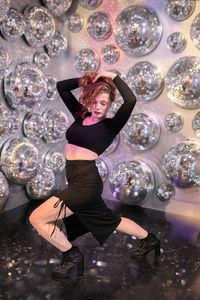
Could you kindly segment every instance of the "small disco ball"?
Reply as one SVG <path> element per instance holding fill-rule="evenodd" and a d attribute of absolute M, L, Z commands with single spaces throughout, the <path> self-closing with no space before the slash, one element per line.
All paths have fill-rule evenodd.
<path fill-rule="evenodd" d="M 26 190 L 30 198 L 35 199 L 43 199 L 47 197 L 51 194 L 55 187 L 55 176 L 52 170 L 48 169 L 46 166 L 42 166 L 42 167 L 38 169 L 37 175 L 29 181 L 26 185 Z"/>
<path fill-rule="evenodd" d="M 58 94 L 57 91 L 57 79 L 54 77 L 50 75 L 48 75 L 47 77 L 46 75 L 47 87 L 47 94 L 46 96 L 47 100 L 51 101 L 55 99 Z"/>
<path fill-rule="evenodd" d="M 200 12 L 195 18 L 192 23 L 190 29 L 190 35 L 193 42 L 195 46 L 199 49 L 200 49 L 200 28 L 199 30 L 200 24 Z"/>
<path fill-rule="evenodd" d="M 12 181 L 18 184 L 25 184 L 37 174 L 38 162 L 38 150 L 28 139 L 19 137 L 21 138 L 11 138 L 7 140 L 3 146 L 1 154 L 1 168 L 7 179 Z"/>
<path fill-rule="evenodd" d="M 180 130 L 183 126 L 183 121 L 181 116 L 177 113 L 169 113 L 171 114 L 167 114 L 165 118 L 164 123 L 165 128 L 169 130 L 169 131 L 176 132 Z"/>
<path fill-rule="evenodd" d="M 101 52 L 101 56 L 104 62 L 108 64 L 114 64 L 119 58 L 119 53 L 120 55 L 118 48 L 113 45 L 108 45 L 104 46 Z"/>
<path fill-rule="evenodd" d="M 18 113 L 19 112 L 13 111 L 12 111 L 10 116 L 9 123 L 9 133 L 13 134 L 14 133 L 20 128 L 22 121 Z"/>
<path fill-rule="evenodd" d="M 98 169 L 98 171 L 100 175 L 103 182 L 105 182 L 107 178 L 108 174 L 108 168 L 106 164 L 103 159 L 99 158 L 95 161 L 95 162 Z"/>
<path fill-rule="evenodd" d="M 100 12 L 95 12 L 88 18 L 87 25 L 87 31 L 91 37 L 98 41 L 103 41 L 105 40 L 111 35 L 112 31 L 112 22 L 110 18 L 107 14 Z"/>
<path fill-rule="evenodd" d="M 54 15 L 59 16 L 65 13 L 70 7 L 72 3 L 72 0 L 43 0 L 44 6 L 54 14 Z"/>
<path fill-rule="evenodd" d="M 191 141 L 185 141 L 187 142 L 180 143 L 174 146 L 168 150 L 164 157 L 163 168 L 166 175 L 171 181 L 175 186 L 183 188 L 187 187 L 191 187 L 196 184 L 200 185 L 200 167 L 199 169 L 200 161 L 200 143 L 195 143 Z"/>
<path fill-rule="evenodd" d="M 165 202 L 170 200 L 175 194 L 175 190 L 173 186 L 169 184 L 164 184 L 164 183 L 162 184 L 157 188 L 156 193 L 157 196 L 160 201 Z"/>
<path fill-rule="evenodd" d="M 155 183 L 154 182 L 154 175 L 150 167 L 145 163 L 139 160 L 120 162 L 112 171 L 109 178 L 110 187 L 113 194 L 113 197 L 117 199 L 124 204 L 135 205 L 139 204 L 146 199 L 148 195 L 149 195 L 153 192 Z"/>
<path fill-rule="evenodd" d="M 192 127 L 195 133 L 199 138 L 200 134 L 200 112 L 198 112 L 194 117 L 192 121 Z"/>
<path fill-rule="evenodd" d="M 72 32 L 75 33 L 79 32 L 82 29 L 83 25 L 83 19 L 79 14 L 75 13 L 73 14 L 72 14 L 68 17 L 67 24 L 68 29 Z"/>
<path fill-rule="evenodd" d="M 0 44 L 0 79 L 1 79 L 5 76 L 8 71 L 8 68 L 10 63 L 10 59 L 8 51 L 4 46 Z"/>
<path fill-rule="evenodd" d="M 123 130 L 123 134 L 125 142 L 127 143 L 129 147 L 134 149 L 137 150 L 146 150 L 154 146 L 157 142 L 160 136 L 160 126 L 158 122 L 154 119 L 147 115 L 146 114 L 138 113 L 139 114 L 134 114 L 130 117 Z"/>
<path fill-rule="evenodd" d="M 50 61 L 50 58 L 47 53 L 43 52 L 37 52 L 34 54 L 33 61 L 34 63 L 37 67 L 42 69 L 47 68 Z"/>
<path fill-rule="evenodd" d="M 97 8 L 102 2 L 102 0 L 79 0 L 80 4 L 87 9 L 91 10 Z"/>
<path fill-rule="evenodd" d="M 113 118 L 118 110 L 121 106 L 123 103 L 123 101 L 120 97 L 118 100 L 117 98 L 109 109 L 108 113 L 108 117 L 110 118 Z"/>
<path fill-rule="evenodd" d="M 99 56 L 94 50 L 90 49 L 82 49 L 76 54 L 74 66 L 78 73 L 84 74 L 86 72 L 90 72 L 97 71 L 98 68 L 100 63 Z"/>
<path fill-rule="evenodd" d="M 180 53 L 185 49 L 187 42 L 185 37 L 182 33 L 178 32 L 173 32 L 167 39 L 167 45 L 170 51 L 175 54 Z"/>
<path fill-rule="evenodd" d="M 0 136 L 4 134 L 9 130 L 9 126 L 11 115 L 10 111 L 7 109 L 5 105 L 2 104 L 4 103 L 0 103 Z"/>
<path fill-rule="evenodd" d="M 0 212 L 3 211 L 6 205 L 9 193 L 9 186 L 7 181 L 5 177 L 1 171 L 0 174 Z"/>
<path fill-rule="evenodd" d="M 67 48 L 68 47 L 68 43 L 67 38 L 62 35 L 57 29 L 53 37 L 52 38 L 45 46 L 47 52 L 50 57 L 54 57 L 58 56 L 63 53 Z"/>
<path fill-rule="evenodd" d="M 196 4 L 196 0 L 174 0 L 165 0 L 164 7 L 167 14 L 170 17 L 174 20 L 177 21 L 182 21 L 190 17 L 194 10 Z"/>
<path fill-rule="evenodd" d="M 23 123 L 23 127 L 24 135 L 31 140 L 37 142 L 44 136 L 46 131 L 45 126 L 45 121 L 43 117 L 40 114 L 36 113 L 28 113 L 25 117 Z"/>
<path fill-rule="evenodd" d="M 0 21 L 2 21 L 5 17 L 9 9 L 10 5 L 10 0 L 0 0 Z"/>
<path fill-rule="evenodd" d="M 44 158 L 44 162 L 45 166 L 51 170 L 55 173 L 58 173 L 62 171 L 65 167 L 66 163 L 66 159 L 64 154 L 63 153 L 52 150 L 49 150 L 46 154 Z"/>
<path fill-rule="evenodd" d="M 14 68 L 4 79 L 4 94 L 9 106 L 13 109 L 19 109 L 23 108 L 26 109 L 30 109 L 37 103 L 41 103 L 45 99 L 47 92 L 47 86 L 46 79 L 44 75 L 34 64 L 28 63 L 21 63 L 14 67 Z"/>

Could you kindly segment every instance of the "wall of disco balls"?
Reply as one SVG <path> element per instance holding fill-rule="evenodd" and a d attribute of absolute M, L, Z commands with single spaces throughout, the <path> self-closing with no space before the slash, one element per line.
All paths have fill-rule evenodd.
<path fill-rule="evenodd" d="M 199 218 L 200 214 L 200 110 L 200 1 L 190 0 L 179 1 L 171 0 L 118 0 L 114 1 L 102 0 L 33 0 L 0 0 L 0 72 L 1 86 L 0 109 L 0 211 L 9 210 L 29 201 L 35 201 L 48 198 L 67 185 L 64 174 L 65 162 L 65 132 L 73 120 L 56 91 L 56 82 L 66 78 L 79 77 L 88 71 L 112 70 L 126 81 L 137 97 L 137 103 L 130 118 L 120 134 L 96 162 L 104 183 L 103 197 L 131 205 L 137 205 Z M 112 118 L 123 101 L 119 93 L 115 102 L 108 115 Z M 80 92 L 77 88 L 73 93 L 78 97 Z"/>

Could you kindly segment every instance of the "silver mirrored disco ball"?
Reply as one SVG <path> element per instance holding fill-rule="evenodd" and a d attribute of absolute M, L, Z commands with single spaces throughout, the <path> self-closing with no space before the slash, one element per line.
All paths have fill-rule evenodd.
<path fill-rule="evenodd" d="M 121 202 L 125 204 L 134 205 L 140 204 L 144 200 L 145 200 L 147 196 L 151 194 L 154 189 L 154 175 L 150 167 L 145 163 L 139 160 L 135 160 L 129 161 L 120 162 L 112 171 L 109 177 L 109 181 L 111 190 L 114 198 L 116 198 Z"/>
<path fill-rule="evenodd" d="M 66 37 L 64 37 L 57 29 L 54 35 L 50 41 L 45 45 L 46 49 L 47 52 L 50 57 L 53 57 L 58 56 L 66 50 L 68 46 L 68 42 Z"/>
<path fill-rule="evenodd" d="M 108 168 L 104 160 L 100 158 L 97 158 L 95 162 L 98 169 L 98 171 L 100 175 L 103 182 L 105 182 L 107 178 L 108 174 Z"/>
<path fill-rule="evenodd" d="M 167 14 L 170 17 L 176 21 L 182 21 L 190 17 L 194 10 L 196 4 L 196 0 L 165 0 L 164 7 Z"/>
<path fill-rule="evenodd" d="M 96 51 L 88 48 L 87 49 L 83 49 L 79 51 L 76 55 L 74 65 L 75 69 L 80 73 L 83 74 L 86 72 L 97 71 L 98 68 L 100 63 L 99 56 Z"/>
<path fill-rule="evenodd" d="M 80 31 L 82 29 L 83 25 L 83 20 L 82 15 L 81 17 L 78 13 L 74 13 L 74 14 L 69 15 L 67 21 L 67 26 L 70 31 L 74 33 L 76 33 Z"/>
<path fill-rule="evenodd" d="M 200 49 L 200 28 L 199 30 L 200 26 L 200 12 L 194 19 L 191 25 L 190 30 L 190 35 L 193 42 L 196 47 Z"/>
<path fill-rule="evenodd" d="M 86 8 L 90 10 L 97 8 L 102 2 L 102 0 L 79 0 L 80 4 Z"/>
<path fill-rule="evenodd" d="M 57 79 L 54 77 L 50 75 L 48 75 L 46 76 L 47 86 L 47 94 L 46 96 L 47 100 L 53 101 L 58 95 L 57 91 L 57 87 L 56 82 L 57 84 Z"/>
<path fill-rule="evenodd" d="M 14 133 L 20 128 L 22 121 L 18 113 L 19 112 L 13 111 L 12 111 L 10 116 L 9 123 L 9 133 Z"/>
<path fill-rule="evenodd" d="M 0 79 L 1 79 L 5 76 L 8 71 L 9 63 L 10 63 L 10 59 L 8 51 L 4 46 L 0 44 Z"/>
<path fill-rule="evenodd" d="M 112 31 L 112 21 L 110 17 L 105 13 L 101 12 L 95 12 L 88 18 L 87 25 L 87 31 L 91 37 L 98 41 L 102 41 L 105 40 L 111 35 Z"/>
<path fill-rule="evenodd" d="M 45 166 L 43 166 L 39 168 L 36 176 L 29 181 L 26 185 L 26 189 L 28 194 L 30 198 L 35 199 L 43 199 L 49 196 L 52 192 L 55 186 L 55 176 L 52 170 L 49 169 Z"/>
<path fill-rule="evenodd" d="M 23 123 L 23 127 L 24 135 L 31 140 L 37 142 L 45 135 L 46 131 L 46 129 L 44 117 L 37 113 L 28 113 L 25 117 Z"/>
<path fill-rule="evenodd" d="M 59 16 L 66 12 L 70 7 L 72 3 L 72 0 L 43 0 L 43 2 L 46 8 L 50 10 L 53 14 Z"/>
<path fill-rule="evenodd" d="M 195 133 L 199 138 L 200 134 L 200 112 L 198 112 L 194 117 L 192 121 L 192 127 Z"/>
<path fill-rule="evenodd" d="M 160 126 L 158 122 L 154 119 L 146 114 L 138 113 L 139 114 L 135 114 L 131 115 L 122 132 L 123 132 L 124 139 L 128 146 L 136 150 L 146 150 L 154 146 L 157 142 L 160 136 Z"/>
<path fill-rule="evenodd" d="M 167 45 L 169 50 L 173 53 L 178 54 L 176 53 L 180 53 L 185 49 L 187 42 L 185 36 L 180 32 L 173 32 L 167 39 Z"/>
<path fill-rule="evenodd" d="M 3 211 L 6 205 L 9 193 L 9 186 L 7 181 L 5 177 L 1 171 L 0 174 L 0 212 Z"/>
<path fill-rule="evenodd" d="M 169 130 L 170 131 L 176 132 L 180 130 L 183 126 L 183 120 L 180 114 L 176 113 L 169 113 L 171 114 L 167 114 L 165 118 L 164 123 L 165 128 Z"/>
<path fill-rule="evenodd" d="M 10 0 L 0 0 L 0 21 L 2 21 L 5 17 L 9 9 L 10 5 Z"/>
<path fill-rule="evenodd" d="M 195 109 L 200 107 L 200 57 L 190 56 L 180 58 L 172 65 L 168 71 L 165 79 L 166 87 L 167 94 L 170 100 L 176 104 L 186 109 Z"/>
<path fill-rule="evenodd" d="M 113 45 L 107 45 L 105 46 L 104 46 L 101 52 L 101 56 L 104 62 L 108 64 L 114 64 L 119 58 L 120 53 L 118 48 Z"/>
<path fill-rule="evenodd" d="M 108 113 L 108 117 L 110 118 L 113 118 L 116 113 L 123 103 L 123 99 L 121 98 L 118 99 L 117 98 L 109 109 Z"/>
<path fill-rule="evenodd" d="M 185 141 L 187 142 L 180 143 L 174 146 L 168 150 L 164 157 L 163 168 L 166 175 L 176 187 L 192 187 L 195 183 L 200 184 L 200 167 L 199 169 L 200 161 L 200 143 L 195 143 L 191 141 Z"/>
<path fill-rule="evenodd" d="M 45 118 L 46 133 L 44 136 L 45 141 L 49 143 L 52 142 L 57 142 L 62 140 L 65 136 L 67 128 L 69 125 L 68 119 L 66 115 L 63 111 L 61 111 L 54 109 L 47 109 L 43 114 L 44 120 Z"/>
<path fill-rule="evenodd" d="M 52 39 L 55 32 L 55 24 L 54 19 L 51 13 L 45 8 L 41 6 L 36 6 L 32 7 L 27 7 L 24 12 L 26 23 L 25 37 L 28 43 L 33 47 L 40 47 L 46 44 Z"/>
<path fill-rule="evenodd" d="M 119 15 L 116 20 L 116 24 L 114 30 L 115 35 L 115 39 L 120 48 L 124 51 L 135 56 L 142 56 L 147 54 L 154 50 L 157 46 L 162 36 L 163 29 L 159 19 L 155 12 L 151 9 L 145 6 L 137 5 L 133 5 L 124 9 Z"/>
<path fill-rule="evenodd" d="M 3 103 L 0 103 L 0 136 L 7 132 L 9 129 L 9 125 L 11 114 L 9 110 L 7 108 Z"/>
<path fill-rule="evenodd" d="M 66 163 L 66 159 L 64 154 L 63 153 L 52 150 L 49 150 L 46 154 L 44 158 L 44 163 L 47 168 L 51 169 L 54 173 L 58 173 L 62 171 L 65 167 Z"/>
<path fill-rule="evenodd" d="M 50 58 L 47 53 L 43 52 L 37 52 L 34 54 L 33 61 L 37 67 L 43 69 L 43 68 L 47 68 L 50 61 Z"/>
<path fill-rule="evenodd" d="M 9 106 L 13 109 L 19 109 L 23 108 L 26 109 L 30 109 L 37 103 L 41 103 L 45 99 L 47 92 L 47 86 L 46 79 L 42 71 L 37 68 L 34 64 L 28 63 L 21 63 L 16 66 L 13 66 L 13 70 L 4 78 L 4 94 Z"/>
<path fill-rule="evenodd" d="M 1 154 L 1 168 L 7 179 L 12 181 L 18 184 L 25 184 L 37 174 L 38 162 L 38 150 L 28 139 L 19 137 L 21 138 L 11 138 L 7 140 L 3 146 Z"/>
<path fill-rule="evenodd" d="M 156 65 L 152 64 L 149 62 L 144 61 L 136 64 L 132 67 L 130 68 L 126 77 L 126 81 L 138 100 L 146 100 L 144 101 L 152 100 L 158 97 L 162 91 L 163 90 L 164 82 L 163 75 L 161 71 Z"/>
<path fill-rule="evenodd" d="M 164 183 L 162 184 L 157 188 L 156 193 L 157 196 L 160 201 L 165 202 L 170 200 L 175 194 L 175 190 L 173 186 L 169 184 L 164 184 Z"/>
<path fill-rule="evenodd" d="M 0 27 L 1 32 L 4 38 L 8 40 L 13 41 L 17 39 L 23 35 L 25 30 L 26 24 L 25 19 L 22 13 L 18 10 L 14 8 L 10 8 L 7 14 L 3 20 Z"/>
<path fill-rule="evenodd" d="M 108 155 L 114 152 L 117 148 L 119 144 L 120 140 L 120 135 L 118 134 L 114 139 L 110 146 L 103 152 L 103 155 Z"/>

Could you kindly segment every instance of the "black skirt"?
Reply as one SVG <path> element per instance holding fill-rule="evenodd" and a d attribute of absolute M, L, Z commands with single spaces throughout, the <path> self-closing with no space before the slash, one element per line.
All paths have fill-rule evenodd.
<path fill-rule="evenodd" d="M 96 166 L 95 161 L 85 160 L 67 160 L 66 165 L 66 175 L 68 182 L 68 187 L 55 196 L 63 202 L 61 207 L 66 206 L 75 214 L 63 220 L 67 230 L 67 235 L 69 240 L 74 240 L 78 236 L 86 232 L 91 232 L 97 241 L 102 245 L 113 231 L 114 231 L 121 221 L 121 218 L 115 215 L 105 204 L 101 196 L 103 189 L 103 183 Z"/>

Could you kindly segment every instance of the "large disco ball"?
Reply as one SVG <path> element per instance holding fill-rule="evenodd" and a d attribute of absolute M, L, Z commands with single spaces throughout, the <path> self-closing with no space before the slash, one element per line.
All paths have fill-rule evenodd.
<path fill-rule="evenodd" d="M 196 183 L 200 185 L 200 172 L 199 168 L 200 160 L 200 144 L 190 141 L 185 141 L 187 142 L 180 143 L 174 146 L 168 150 L 164 157 L 163 169 L 166 175 L 176 187 L 190 187 Z"/>
<path fill-rule="evenodd" d="M 132 90 L 138 100 L 146 100 L 144 101 L 152 100 L 158 97 L 162 91 L 163 90 L 164 82 L 163 75 L 161 71 L 156 65 L 152 64 L 149 62 L 144 61 L 136 64 L 132 67 L 130 68 L 126 77 L 126 80 L 129 86 Z"/>
<path fill-rule="evenodd" d="M 154 175 L 150 167 L 145 163 L 139 160 L 134 160 L 132 161 L 120 162 L 112 171 L 109 178 L 110 186 L 112 192 L 114 197 L 118 199 L 121 203 L 132 205 L 136 205 L 142 202 L 154 190 Z"/>
<path fill-rule="evenodd" d="M 25 19 L 22 13 L 18 10 L 14 8 L 10 8 L 10 9 L 5 17 L 2 22 L 0 27 L 1 31 L 2 34 L 5 39 L 13 41 L 17 39 L 23 35 L 25 30 L 26 24 Z"/>
<path fill-rule="evenodd" d="M 177 60 L 171 67 L 167 73 L 167 75 L 165 79 L 167 94 L 171 101 L 180 106 L 187 109 L 195 109 L 200 107 L 200 58 L 193 56 L 185 56 L 187 57 L 182 57 Z"/>
<path fill-rule="evenodd" d="M 2 21 L 5 17 L 9 9 L 10 5 L 10 0 L 0 0 L 0 21 Z"/>
<path fill-rule="evenodd" d="M 176 21 L 182 21 L 190 17 L 190 16 L 193 12 L 196 4 L 196 0 L 165 0 L 164 6 L 165 10 L 169 17 L 170 17 Z"/>
<path fill-rule="evenodd" d="M 9 138 L 3 146 L 1 154 L 1 168 L 7 179 L 19 184 L 25 184 L 37 174 L 38 162 L 38 150 L 28 139 L 24 138 Z"/>
<path fill-rule="evenodd" d="M 23 108 L 27 109 L 27 108 L 31 109 L 36 103 L 41 103 L 45 99 L 47 91 L 47 86 L 46 79 L 44 75 L 34 64 L 28 63 L 21 63 L 14 67 L 12 71 L 4 78 L 4 91 L 6 99 L 8 103 L 11 108 L 16 109 Z"/>
<path fill-rule="evenodd" d="M 47 8 L 34 6 L 35 7 L 27 7 L 24 12 L 26 23 L 25 37 L 27 41 L 31 46 L 36 47 L 40 47 L 44 45 L 49 42 L 52 38 L 55 32 L 55 24 L 54 19 L 51 13 L 46 9 Z"/>
<path fill-rule="evenodd" d="M 105 40 L 111 35 L 112 31 L 112 22 L 110 18 L 107 14 L 100 12 L 95 12 L 88 18 L 87 25 L 87 30 L 90 36 L 96 40 L 98 41 L 102 41 Z"/>
<path fill-rule="evenodd" d="M 72 3 L 72 0 L 43 0 L 43 2 L 47 9 L 48 9 L 54 14 L 58 16 L 62 15 L 64 13 L 69 9 Z"/>
<path fill-rule="evenodd" d="M 0 103 L 0 136 L 5 133 L 9 130 L 9 126 L 11 115 L 10 111 L 6 108 L 6 106 Z"/>
<path fill-rule="evenodd" d="M 28 113 L 25 117 L 23 123 L 23 127 L 24 135 L 28 138 L 36 142 L 38 142 L 45 134 L 46 130 L 45 121 L 43 117 L 40 114 L 36 113 Z"/>
<path fill-rule="evenodd" d="M 65 113 L 61 111 L 54 109 L 47 109 L 43 114 L 44 119 L 45 117 L 46 127 L 46 132 L 44 136 L 45 141 L 49 143 L 52 142 L 58 142 L 58 141 L 63 139 L 65 135 L 67 128 L 69 125 L 67 117 Z"/>
<path fill-rule="evenodd" d="M 95 160 L 95 162 L 98 169 L 98 171 L 100 175 L 103 182 L 105 182 L 107 178 L 108 172 L 108 168 L 106 164 L 103 159 L 99 158 Z"/>
<path fill-rule="evenodd" d="M 157 142 L 160 136 L 160 126 L 158 122 L 154 119 L 151 117 L 147 115 L 142 113 L 137 113 L 139 114 L 134 114 L 130 117 L 123 130 L 123 134 L 125 142 L 127 143 L 129 147 L 134 149 L 137 150 L 145 150 L 150 148 L 154 146 Z"/>
<path fill-rule="evenodd" d="M 102 0 L 79 0 L 80 4 L 86 8 L 90 10 L 97 8 L 102 2 Z"/>
<path fill-rule="evenodd" d="M 65 167 L 66 163 L 66 159 L 64 154 L 63 153 L 52 150 L 49 150 L 46 154 L 44 158 L 44 163 L 46 167 L 50 169 L 55 173 L 61 172 Z"/>
<path fill-rule="evenodd" d="M 157 188 L 156 193 L 157 196 L 160 201 L 165 202 L 170 200 L 175 194 L 175 190 L 173 186 L 172 185 L 163 183 L 164 184 L 162 184 Z"/>
<path fill-rule="evenodd" d="M 7 201 L 9 193 L 9 186 L 7 181 L 5 177 L 1 171 L 0 174 L 0 213 L 5 208 Z"/>
<path fill-rule="evenodd" d="M 138 5 L 135 5 L 125 8 L 116 19 L 116 25 L 114 30 L 115 34 L 115 38 L 117 43 L 122 50 L 126 52 L 135 56 L 142 56 L 147 54 L 154 50 L 157 46 L 162 36 L 162 26 L 158 17 L 155 12 L 151 9 L 147 7 Z"/>
<path fill-rule="evenodd" d="M 10 62 L 10 59 L 8 51 L 4 46 L 0 44 L 0 79 L 1 79 L 5 76 L 8 71 L 8 67 Z"/>
<path fill-rule="evenodd" d="M 55 185 L 55 176 L 52 170 L 49 169 L 45 166 L 41 166 L 38 170 L 37 175 L 29 181 L 26 185 L 26 190 L 30 198 L 35 199 L 43 199 L 47 197 L 51 194 L 54 189 Z"/>
<path fill-rule="evenodd" d="M 190 32 L 191 38 L 195 46 L 200 49 L 200 12 L 195 18 L 192 23 L 190 28 Z"/>
<path fill-rule="evenodd" d="M 79 51 L 76 55 L 74 65 L 78 73 L 85 74 L 83 73 L 87 72 L 97 71 L 98 68 L 100 63 L 99 56 L 94 50 L 87 48 Z"/>
<path fill-rule="evenodd" d="M 62 35 L 57 29 L 54 35 L 50 41 L 45 45 L 47 52 L 50 57 L 54 57 L 59 55 L 64 52 L 67 48 L 68 44 L 67 38 Z"/>

